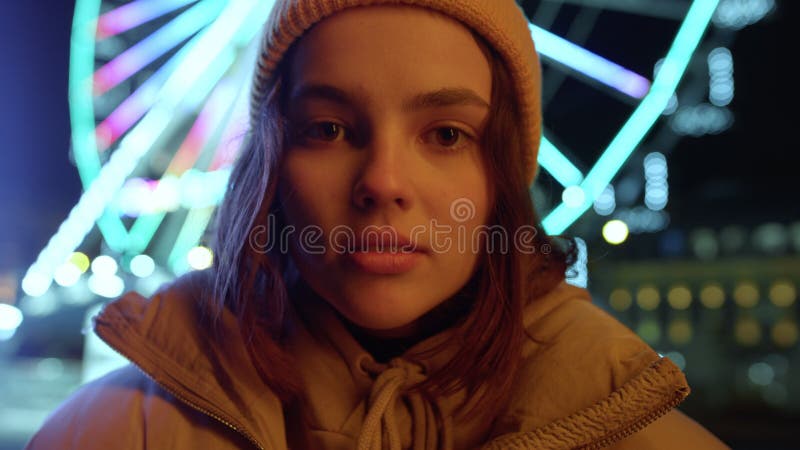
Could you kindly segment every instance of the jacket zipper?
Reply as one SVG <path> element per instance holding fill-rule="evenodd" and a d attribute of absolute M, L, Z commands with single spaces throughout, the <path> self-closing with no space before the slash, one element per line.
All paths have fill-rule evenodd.
<path fill-rule="evenodd" d="M 176 398 L 188 406 L 197 411 L 216 420 L 235 432 L 244 437 L 256 447 L 260 450 L 266 450 L 251 434 L 244 430 L 239 428 L 216 414 L 194 403 L 173 389 L 160 382 L 144 370 L 128 355 L 109 345 L 116 352 L 131 362 L 134 367 L 135 367 L 150 380 L 155 383 Z"/>
<path fill-rule="evenodd" d="M 681 403 L 683 399 L 680 395 L 675 398 L 628 427 L 600 440 L 580 448 L 584 450 L 594 450 L 604 448 L 624 439 L 641 430 L 651 423 L 667 413 Z"/>

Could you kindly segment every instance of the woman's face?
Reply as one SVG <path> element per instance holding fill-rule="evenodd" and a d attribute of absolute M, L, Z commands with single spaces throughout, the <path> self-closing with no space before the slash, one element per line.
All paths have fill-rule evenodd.
<path fill-rule="evenodd" d="M 454 294 L 473 276 L 481 249 L 471 239 L 487 221 L 491 205 L 489 180 L 481 157 L 480 139 L 487 120 L 492 83 L 490 63 L 467 28 L 454 20 L 428 10 L 403 5 L 350 8 L 320 22 L 298 42 L 289 72 L 286 113 L 290 123 L 290 142 L 281 171 L 280 198 L 287 230 L 289 249 L 302 277 L 316 292 L 353 323 L 379 336 L 407 336 L 416 332 L 415 321 Z M 389 241 L 383 252 L 377 252 L 375 239 L 382 231 Z M 418 251 L 403 254 L 402 238 L 408 238 Z"/>

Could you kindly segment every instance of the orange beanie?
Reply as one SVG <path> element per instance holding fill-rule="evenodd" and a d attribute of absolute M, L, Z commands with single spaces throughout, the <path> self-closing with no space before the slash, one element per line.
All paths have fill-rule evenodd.
<path fill-rule="evenodd" d="M 265 26 L 252 87 L 250 110 L 253 123 L 267 92 L 274 82 L 273 75 L 277 66 L 291 45 L 316 23 L 333 14 L 349 7 L 394 4 L 418 6 L 438 11 L 459 21 L 482 36 L 501 56 L 511 76 L 520 108 L 525 152 L 523 159 L 526 165 L 529 185 L 533 181 L 537 168 L 537 156 L 541 134 L 540 69 L 527 18 L 514 0 L 276 0 Z"/>

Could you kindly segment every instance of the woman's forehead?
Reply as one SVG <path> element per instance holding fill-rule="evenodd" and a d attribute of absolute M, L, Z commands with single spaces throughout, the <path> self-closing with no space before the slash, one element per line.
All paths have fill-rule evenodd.
<path fill-rule="evenodd" d="M 354 91 L 363 91 L 364 95 L 376 94 L 389 95 L 402 92 L 404 98 L 424 92 L 431 92 L 445 88 L 459 88 L 473 91 L 488 103 L 491 90 L 491 69 L 486 55 L 469 29 L 457 21 L 441 14 L 424 8 L 392 5 L 352 8 L 338 13 L 320 22 L 298 41 L 291 58 L 290 83 L 295 88 L 310 85 L 318 85 L 324 80 L 325 84 Z"/>

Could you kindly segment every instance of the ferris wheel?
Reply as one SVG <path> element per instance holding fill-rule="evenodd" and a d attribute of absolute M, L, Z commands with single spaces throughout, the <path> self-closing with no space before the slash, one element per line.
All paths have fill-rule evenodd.
<path fill-rule="evenodd" d="M 109 254 L 123 271 L 145 277 L 156 267 L 174 276 L 210 262 L 211 255 L 201 245 L 212 216 L 224 193 L 230 171 L 247 124 L 248 90 L 261 27 L 274 0 L 77 0 L 72 31 L 69 96 L 72 131 L 72 155 L 84 188 L 83 196 L 23 278 L 23 290 L 32 297 L 45 293 L 64 266 L 74 262 L 74 252 L 91 239 L 102 243 L 95 252 Z M 551 204 L 543 222 L 548 233 L 559 234 L 584 215 L 607 190 L 612 181 L 675 99 L 674 95 L 723 0 L 663 1 L 584 0 L 562 1 L 521 2 L 526 11 L 539 11 L 530 27 L 544 66 L 545 133 L 539 156 L 540 167 L 564 192 Z M 564 126 L 548 128 L 548 105 L 557 103 L 558 89 L 566 79 L 589 85 L 600 95 L 619 100 L 629 108 L 627 118 L 613 128 L 612 139 L 597 143 L 596 159 L 579 161 L 562 147 Z M 668 45 L 651 59 L 660 66 L 655 73 L 638 73 L 616 58 L 582 47 L 586 37 L 572 29 L 592 33 L 585 17 L 611 10 L 634 22 L 645 16 L 658 18 L 670 30 Z M 568 25 L 566 34 L 557 23 L 542 20 L 544 12 L 564 7 L 577 10 L 576 25 Z M 81 276 L 72 268 L 68 280 Z M 575 123 L 573 130 L 580 130 L 583 124 Z"/>
<path fill-rule="evenodd" d="M 666 227 L 670 218 L 665 209 L 669 194 L 666 157 L 680 139 L 724 132 L 733 124 L 733 114 L 728 107 L 734 94 L 732 54 L 728 48 L 738 30 L 765 17 L 776 7 L 773 0 L 670 1 L 652 0 L 522 0 L 522 5 L 535 25 L 549 32 L 532 30 L 544 64 L 543 83 L 544 137 L 539 159 L 546 173 L 533 193 L 538 209 L 545 211 L 544 226 L 549 233 L 560 233 L 574 224 L 573 233 L 594 235 L 609 218 L 624 219 L 625 232 L 658 232 Z M 596 130 L 594 139 L 584 136 Z M 584 214 L 593 207 L 594 213 Z"/>

